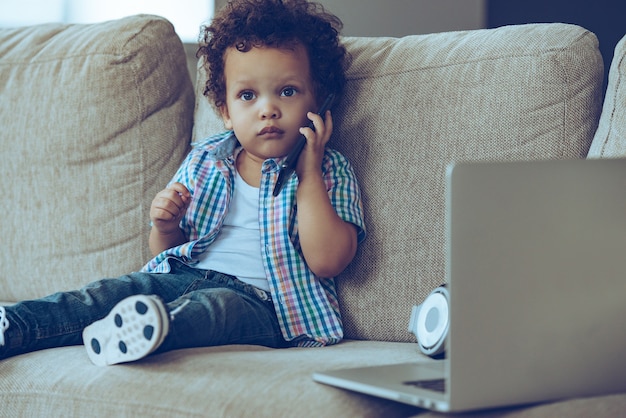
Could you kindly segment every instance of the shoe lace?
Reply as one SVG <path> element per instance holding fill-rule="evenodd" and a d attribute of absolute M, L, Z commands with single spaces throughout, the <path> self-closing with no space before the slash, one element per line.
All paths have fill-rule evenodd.
<path fill-rule="evenodd" d="M 4 346 L 5 342 L 4 333 L 9 327 L 9 322 L 7 317 L 5 308 L 0 306 L 0 346 Z"/>

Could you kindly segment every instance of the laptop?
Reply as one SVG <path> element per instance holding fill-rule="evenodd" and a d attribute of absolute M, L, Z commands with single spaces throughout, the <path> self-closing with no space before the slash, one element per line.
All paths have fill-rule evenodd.
<path fill-rule="evenodd" d="M 442 412 L 475 410 L 626 391 L 626 207 L 626 160 L 571 160 L 495 163 L 462 163 L 450 166 L 447 172 L 446 211 L 446 270 L 449 293 L 449 329 L 444 360 L 421 358 L 414 363 L 319 372 L 312 376 L 317 382 Z"/>

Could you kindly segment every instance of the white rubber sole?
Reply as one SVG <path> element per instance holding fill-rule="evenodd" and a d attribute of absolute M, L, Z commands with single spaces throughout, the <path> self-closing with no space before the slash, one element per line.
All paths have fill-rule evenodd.
<path fill-rule="evenodd" d="M 163 341 L 169 330 L 169 319 L 167 311 L 162 301 L 155 296 L 137 295 L 126 298 L 118 303 L 105 318 L 95 322 L 83 330 L 83 342 L 90 360 L 96 365 L 101 366 L 110 365 L 139 360 L 156 350 Z"/>

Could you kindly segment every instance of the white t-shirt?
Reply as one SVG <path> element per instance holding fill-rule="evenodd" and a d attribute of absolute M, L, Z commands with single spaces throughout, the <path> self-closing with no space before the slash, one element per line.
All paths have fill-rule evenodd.
<path fill-rule="evenodd" d="M 259 189 L 251 186 L 244 181 L 238 173 L 235 176 L 234 194 L 222 228 L 217 238 L 199 258 L 199 263 L 193 267 L 216 271 L 234 276 L 244 282 L 265 290 L 269 292 L 269 287 L 262 261 L 261 242 L 259 223 Z"/>

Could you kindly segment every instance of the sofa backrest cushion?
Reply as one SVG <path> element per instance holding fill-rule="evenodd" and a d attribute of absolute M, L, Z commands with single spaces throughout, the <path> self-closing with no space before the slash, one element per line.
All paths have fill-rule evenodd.
<path fill-rule="evenodd" d="M 32 27 L 0 30 L 0 127 L 0 230 L 3 236 L 0 257 L 0 300 L 9 301 L 37 297 L 59 290 L 76 288 L 90 281 L 104 277 L 113 277 L 139 269 L 148 260 L 149 208 L 153 197 L 170 179 L 188 149 L 193 117 L 194 95 L 182 44 L 169 22 L 155 16 L 135 16 L 115 21 L 88 25 L 49 24 Z"/>
<path fill-rule="evenodd" d="M 590 158 L 622 158 L 626 157 L 626 35 L 618 43 L 615 48 L 613 59 L 609 71 L 608 83 L 603 107 L 598 129 L 594 137 L 588 156 Z"/>
<path fill-rule="evenodd" d="M 444 211 L 446 166 L 454 161 L 577 158 L 585 157 L 597 124 L 600 110 L 603 65 L 595 35 L 579 27 L 562 24 L 537 24 L 476 31 L 443 33 L 393 38 L 344 38 L 345 43 L 353 58 L 345 96 L 334 113 L 335 128 L 330 145 L 343 152 L 353 163 L 363 191 L 368 237 L 361 246 L 355 260 L 337 280 L 347 338 L 395 341 L 414 341 L 407 328 L 411 307 L 421 302 L 428 293 L 446 280 Z M 194 137 L 199 138 L 224 128 L 202 93 L 205 69 L 199 66 Z"/>

